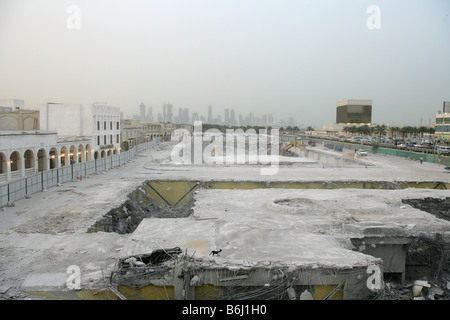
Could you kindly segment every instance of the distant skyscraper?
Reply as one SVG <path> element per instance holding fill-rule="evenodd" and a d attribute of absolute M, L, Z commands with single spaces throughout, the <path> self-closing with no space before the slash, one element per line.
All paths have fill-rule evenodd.
<path fill-rule="evenodd" d="M 230 114 L 230 124 L 232 125 L 236 125 L 235 110 L 233 109 L 231 109 Z"/>
<path fill-rule="evenodd" d="M 193 124 L 195 121 L 199 121 L 200 119 L 200 118 L 197 112 L 195 112 L 194 114 L 193 112 L 192 119 L 191 123 Z"/>
<path fill-rule="evenodd" d="M 178 123 L 183 123 L 183 110 L 184 109 L 180 108 L 178 110 L 178 116 L 177 116 L 175 121 L 173 122 Z"/>
<path fill-rule="evenodd" d="M 252 112 L 250 112 L 249 117 L 249 125 L 254 125 L 255 120 L 254 113 Z"/>
<path fill-rule="evenodd" d="M 210 125 L 211 124 L 213 120 L 212 117 L 212 106 L 208 106 L 208 112 L 207 121 Z"/>
<path fill-rule="evenodd" d="M 188 108 L 184 108 L 183 113 L 183 122 L 181 123 L 188 124 L 190 123 L 189 110 Z"/>
<path fill-rule="evenodd" d="M 229 110 L 227 107 L 225 110 L 224 123 L 225 125 L 229 125 L 230 123 L 230 117 Z"/>
<path fill-rule="evenodd" d="M 163 121 L 167 121 L 167 106 L 165 103 L 163 106 L 163 112 L 162 117 Z"/>
<path fill-rule="evenodd" d="M 144 122 L 145 120 L 146 122 L 146 118 L 145 115 L 146 111 L 145 109 L 146 107 L 144 103 L 141 103 L 140 106 L 140 121 Z"/>
<path fill-rule="evenodd" d="M 148 111 L 146 118 L 148 122 L 153 122 L 152 107 L 150 107 L 149 106 Z"/>
<path fill-rule="evenodd" d="M 267 114 L 263 114 L 262 117 L 261 124 L 263 125 L 267 125 L 268 121 L 267 116 Z"/>
<path fill-rule="evenodd" d="M 173 121 L 172 106 L 172 104 L 167 104 L 167 120 L 165 121 L 171 122 Z"/>
<path fill-rule="evenodd" d="M 268 115 L 268 125 L 273 125 L 274 123 L 274 119 L 271 113 Z"/>

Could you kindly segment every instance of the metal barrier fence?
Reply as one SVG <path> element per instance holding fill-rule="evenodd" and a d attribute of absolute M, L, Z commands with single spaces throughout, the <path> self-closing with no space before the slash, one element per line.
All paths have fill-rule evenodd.
<path fill-rule="evenodd" d="M 430 154 L 411 151 L 409 151 L 379 147 L 374 147 L 366 145 L 348 143 L 344 142 L 339 142 L 333 141 L 333 143 L 343 145 L 344 148 L 352 150 L 363 149 L 369 152 L 382 154 L 399 157 L 405 158 L 419 161 L 421 157 L 424 162 L 429 162 L 443 165 L 444 166 L 450 166 L 450 156 L 434 154 Z M 318 141 L 326 143 L 330 143 L 330 141 L 316 138 L 312 138 L 311 140 Z"/>
<path fill-rule="evenodd" d="M 68 182 L 113 168 L 121 166 L 129 161 L 140 153 L 157 145 L 158 141 L 153 141 L 140 144 L 133 148 L 115 155 L 86 162 L 73 164 L 72 165 L 39 172 L 7 182 L 0 183 L 0 207 L 4 207 L 13 202 L 24 198 L 29 195 L 63 183 Z"/>

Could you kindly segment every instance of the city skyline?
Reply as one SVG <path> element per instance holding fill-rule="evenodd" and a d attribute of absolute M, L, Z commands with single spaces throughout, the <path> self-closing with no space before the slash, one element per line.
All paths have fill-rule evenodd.
<path fill-rule="evenodd" d="M 124 119 L 132 119 L 147 122 L 160 122 L 164 121 L 174 123 L 192 124 L 196 121 L 202 121 L 203 123 L 224 125 L 231 126 L 244 126 L 248 125 L 261 126 L 284 127 L 288 126 L 301 128 L 311 127 L 320 129 L 324 125 L 337 124 L 336 119 L 328 123 L 324 123 L 317 125 L 310 123 L 300 123 L 293 117 L 283 118 L 277 117 L 270 113 L 259 114 L 251 111 L 247 114 L 237 113 L 234 108 L 226 108 L 222 110 L 214 111 L 213 106 L 208 106 L 208 112 L 205 114 L 193 111 L 186 107 L 176 107 L 170 104 L 176 110 L 178 115 L 176 115 L 171 118 L 164 117 L 163 113 L 157 112 L 156 116 L 153 113 L 154 108 L 150 106 L 144 117 L 142 115 L 142 109 L 139 115 L 138 113 L 123 115 Z M 370 123 L 374 125 L 405 126 L 429 127 L 433 126 L 436 113 L 442 113 L 442 109 L 436 111 L 433 116 L 425 120 L 421 119 L 418 123 L 408 123 L 400 125 L 394 123 L 374 122 Z M 337 108 L 335 104 L 335 117 Z M 164 110 L 165 103 L 161 110 Z M 227 121 L 227 111 L 229 119 Z M 142 102 L 140 106 L 144 105 Z"/>
<path fill-rule="evenodd" d="M 172 104 L 163 104 L 162 113 L 153 114 L 154 109 L 152 106 L 148 107 L 142 102 L 140 105 L 140 113 L 138 114 L 127 115 L 123 114 L 123 119 L 128 119 L 139 120 L 143 122 L 160 122 L 164 121 L 173 123 L 184 124 L 192 124 L 196 121 L 202 121 L 203 123 L 214 124 L 218 124 L 232 126 L 244 126 L 248 125 L 267 126 L 296 126 L 298 125 L 293 117 L 286 119 L 281 118 L 279 119 L 274 118 L 273 113 L 263 114 L 256 114 L 253 112 L 246 114 L 236 113 L 236 110 L 232 108 L 224 108 L 226 109 L 214 113 L 212 106 L 208 106 L 208 113 L 207 115 L 197 112 L 191 112 L 190 108 L 184 107 L 175 108 L 174 110 L 178 110 L 176 115 L 168 116 L 165 112 L 165 108 L 169 105 L 171 110 L 174 106 Z M 305 127 L 310 126 L 307 124 L 300 124 Z"/>
<path fill-rule="evenodd" d="M 272 113 L 275 119 L 295 118 L 295 123 L 316 126 L 335 122 L 335 101 L 346 99 L 373 99 L 373 122 L 400 125 L 427 125 L 441 107 L 443 101 L 449 101 L 450 75 L 450 2 L 443 0 L 354 2 L 332 1 L 228 1 L 224 3 L 196 0 L 188 3 L 181 1 L 141 1 L 114 2 L 108 1 L 0 0 L 0 98 L 23 99 L 29 108 L 46 102 L 81 103 L 104 101 L 119 107 L 126 115 L 139 114 L 140 102 L 152 106 L 155 118 L 163 104 L 174 104 L 173 117 L 178 116 L 178 107 L 189 108 L 189 112 L 207 116 L 209 104 L 225 118 L 225 109 L 234 109 L 237 117 L 252 113 L 260 115 Z"/>

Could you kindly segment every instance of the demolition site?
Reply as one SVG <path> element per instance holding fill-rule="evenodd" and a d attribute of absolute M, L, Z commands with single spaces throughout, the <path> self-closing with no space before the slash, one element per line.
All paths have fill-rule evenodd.
<path fill-rule="evenodd" d="M 358 155 L 354 150 L 329 148 L 321 141 L 311 144 L 289 141 L 270 146 L 270 151 L 276 150 L 276 173 L 262 175 L 262 169 L 275 166 L 268 152 L 269 160 L 251 162 L 248 151 L 241 153 L 246 159 L 235 164 L 225 160 L 231 154 L 213 145 L 202 145 L 204 163 L 184 163 L 172 156 L 175 148 L 189 147 L 178 141 L 160 143 L 139 153 L 124 164 L 52 187 L 11 203 L 0 211 L 0 299 L 153 300 L 448 300 L 450 296 L 450 214 L 449 177 L 444 166 L 379 154 Z"/>

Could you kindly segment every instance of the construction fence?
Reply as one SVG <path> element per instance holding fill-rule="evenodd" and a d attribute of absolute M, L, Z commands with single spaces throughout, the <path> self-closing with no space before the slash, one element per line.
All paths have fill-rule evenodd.
<path fill-rule="evenodd" d="M 383 154 L 398 157 L 404 158 L 412 160 L 420 161 L 421 157 L 424 162 L 440 164 L 444 166 L 450 166 L 450 156 L 442 155 L 431 153 L 425 153 L 410 151 L 380 147 L 374 147 L 366 145 L 349 143 L 343 142 L 332 141 L 319 139 L 310 139 L 313 140 L 323 142 L 329 149 L 332 144 L 332 149 L 338 146 L 342 147 L 346 149 L 353 150 L 363 149 L 369 152 L 377 154 Z"/>
<path fill-rule="evenodd" d="M 45 190 L 51 187 L 85 177 L 97 173 L 123 165 L 140 153 L 150 148 L 155 147 L 158 141 L 152 141 L 140 144 L 126 151 L 107 157 L 80 163 L 76 163 L 71 165 L 40 172 L 13 180 L 14 181 L 5 182 L 0 184 L 0 207 L 6 206 L 10 203 L 24 198 L 34 193 Z"/>

